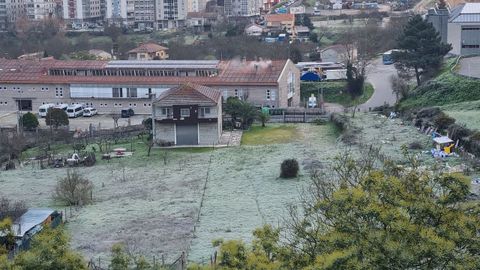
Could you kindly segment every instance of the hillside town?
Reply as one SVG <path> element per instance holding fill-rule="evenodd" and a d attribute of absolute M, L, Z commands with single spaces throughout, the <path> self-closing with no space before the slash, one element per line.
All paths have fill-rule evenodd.
<path fill-rule="evenodd" d="M 408 269 L 480 269 L 480 0 L 368 0 L 0 0 L 0 269 L 176 270 Z"/>

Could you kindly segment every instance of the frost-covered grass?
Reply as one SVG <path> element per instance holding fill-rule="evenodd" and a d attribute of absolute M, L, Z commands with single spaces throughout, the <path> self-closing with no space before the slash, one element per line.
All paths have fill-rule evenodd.
<path fill-rule="evenodd" d="M 266 127 L 262 127 L 259 125 L 252 126 L 248 131 L 243 131 L 242 142 L 241 140 L 242 145 L 257 145 L 270 144 L 285 143 L 290 142 L 293 140 L 298 139 L 298 135 L 297 129 L 295 125 L 276 125 L 267 123 Z"/>
<path fill-rule="evenodd" d="M 287 126 L 295 132 L 295 138 L 284 143 L 252 145 L 214 149 L 178 149 L 174 150 L 152 149 L 151 157 L 147 157 L 145 144 L 139 140 L 127 141 L 117 145 L 129 149 L 133 146 L 135 152 L 132 157 L 99 162 L 94 167 L 77 169 L 94 183 L 94 203 L 73 212 L 73 218 L 68 213 L 68 223 L 66 227 L 72 236 L 72 247 L 85 254 L 86 258 L 106 258 L 113 243 L 125 242 L 136 251 L 145 254 L 150 261 L 154 255 L 158 259 L 162 254 L 166 255 L 167 262 L 172 262 L 184 251 L 188 251 L 190 261 L 206 262 L 213 251 L 211 241 L 217 238 L 251 240 L 252 230 L 265 223 L 281 225 L 286 214 L 286 204 L 298 202 L 300 192 L 309 184 L 308 166 L 312 164 L 329 165 L 334 157 L 347 148 L 337 140 L 336 131 L 332 125 L 316 125 L 310 124 L 284 125 L 266 124 L 271 129 Z M 39 170 L 31 164 L 14 171 L 0 172 L 0 196 L 26 201 L 28 207 L 52 207 L 62 211 L 66 208 L 56 205 L 51 195 L 58 177 L 66 176 L 66 169 L 51 169 Z M 416 129 L 407 125 L 401 125 L 401 120 L 391 120 L 367 114 L 357 114 L 354 123 L 362 127 L 361 136 L 365 142 L 382 146 L 382 151 L 400 159 L 400 145 L 419 140 L 429 149 L 429 137 L 418 133 Z M 279 179 L 280 163 L 287 158 L 296 158 L 300 165 L 300 176 L 294 179 Z M 208 177 L 202 209 L 200 204 L 208 171 Z M 71 151 L 69 147 L 65 146 L 58 151 Z M 168 161 L 166 166 L 163 162 L 165 153 Z M 433 159 L 424 154 L 426 160 Z M 199 223 L 195 221 L 200 213 Z"/>
<path fill-rule="evenodd" d="M 475 129 L 480 130 L 480 100 L 475 101 L 465 102 L 442 106 L 441 109 L 450 116 L 456 119 L 456 123 L 462 124 L 471 129 Z"/>

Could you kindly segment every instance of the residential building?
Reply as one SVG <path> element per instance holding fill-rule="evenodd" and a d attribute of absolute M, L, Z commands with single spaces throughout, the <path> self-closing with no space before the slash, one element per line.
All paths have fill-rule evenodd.
<path fill-rule="evenodd" d="M 279 3 L 280 3 L 280 0 L 263 0 L 263 9 L 264 11 L 268 11 L 272 9 L 273 7 Z"/>
<path fill-rule="evenodd" d="M 0 31 L 6 30 L 7 28 L 8 23 L 7 8 L 7 0 L 0 0 Z"/>
<path fill-rule="evenodd" d="M 193 28 L 198 31 L 210 31 L 211 27 L 217 23 L 218 16 L 217 13 L 211 12 L 189 12 L 187 15 L 187 26 Z"/>
<path fill-rule="evenodd" d="M 467 55 L 480 54 L 480 3 L 464 3 L 452 9 L 447 29 L 447 43 L 452 44 L 452 50 L 449 52 L 456 55 Z"/>
<path fill-rule="evenodd" d="M 263 16 L 266 24 L 267 29 L 278 30 L 283 30 L 290 34 L 290 35 L 295 36 L 294 28 L 295 26 L 295 15 L 293 14 L 268 14 Z"/>
<path fill-rule="evenodd" d="M 256 24 L 249 24 L 245 29 L 245 31 L 246 35 L 251 36 L 262 36 L 265 30 L 264 27 L 261 26 Z"/>
<path fill-rule="evenodd" d="M 27 14 L 27 1 L 25 0 L 6 0 L 7 23 L 7 24 L 14 25 L 16 21 L 22 18 L 25 18 Z"/>
<path fill-rule="evenodd" d="M 63 0 L 63 17 L 64 19 L 77 24 L 82 24 L 86 22 L 96 22 L 102 20 L 101 13 L 101 9 L 100 0 Z"/>
<path fill-rule="evenodd" d="M 57 4 L 58 3 L 54 0 L 27 0 L 27 19 L 30 20 L 41 20 L 54 17 L 56 16 Z"/>
<path fill-rule="evenodd" d="M 110 60 L 112 59 L 112 55 L 109 53 L 105 51 L 97 49 L 92 49 L 88 51 L 88 53 L 95 56 L 97 60 Z"/>
<path fill-rule="evenodd" d="M 176 28 L 184 26 L 187 14 L 187 0 L 156 0 L 156 29 L 167 29 Z"/>
<path fill-rule="evenodd" d="M 256 16 L 260 15 L 260 12 L 263 7 L 263 0 L 224 0 L 224 12 L 226 16 L 241 16 L 245 17 Z"/>
<path fill-rule="evenodd" d="M 259 61 L 231 60 L 227 61 L 209 60 L 156 60 L 152 61 L 124 60 L 103 61 L 95 60 L 79 61 L 51 60 L 16 60 L 0 59 L 0 111 L 37 110 L 40 105 L 48 103 L 83 104 L 96 107 L 99 113 L 112 113 L 131 106 L 137 113 L 151 113 L 151 98 L 158 96 L 170 88 L 187 83 L 199 84 L 221 91 L 224 100 L 231 96 L 245 99 L 259 107 L 283 108 L 300 106 L 300 72 L 290 60 Z"/>
<path fill-rule="evenodd" d="M 168 59 L 169 56 L 167 52 L 168 48 L 159 45 L 151 42 L 147 42 L 149 43 L 143 43 L 138 47 L 133 49 L 128 52 L 128 59 L 131 60 L 163 60 Z"/>
<path fill-rule="evenodd" d="M 187 12 L 204 12 L 206 9 L 206 5 L 207 1 L 205 0 L 187 0 Z"/>
<path fill-rule="evenodd" d="M 156 142 L 168 142 L 177 145 L 213 145 L 218 144 L 222 129 L 222 95 L 220 91 L 209 87 L 190 83 L 186 83 L 172 88 L 166 91 L 153 101 L 152 108 L 152 116 L 153 136 Z"/>
<path fill-rule="evenodd" d="M 133 0 L 133 27 L 140 30 L 151 29 L 153 30 L 155 26 L 155 16 L 156 18 L 155 9 L 155 0 Z"/>

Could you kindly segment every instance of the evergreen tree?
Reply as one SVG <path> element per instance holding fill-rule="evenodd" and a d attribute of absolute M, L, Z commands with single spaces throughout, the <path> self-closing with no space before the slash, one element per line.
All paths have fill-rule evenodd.
<path fill-rule="evenodd" d="M 29 130 L 33 130 L 39 126 L 39 122 L 36 116 L 30 112 L 27 112 L 26 114 L 22 116 L 22 124 L 24 129 Z"/>
<path fill-rule="evenodd" d="M 439 35 L 431 23 L 429 23 L 423 19 L 420 15 L 416 15 L 408 21 L 403 33 L 397 40 L 398 45 L 397 48 L 401 50 L 393 53 L 393 57 L 396 61 L 396 65 L 405 68 L 414 69 L 418 86 L 421 82 L 421 75 L 430 71 L 434 71 L 440 67 L 443 58 L 452 48 L 450 44 L 442 43 Z"/>
<path fill-rule="evenodd" d="M 48 110 L 45 120 L 46 121 L 46 125 L 51 126 L 58 128 L 59 126 L 68 125 L 69 123 L 68 115 L 67 114 L 64 110 L 55 108 L 52 108 Z"/>

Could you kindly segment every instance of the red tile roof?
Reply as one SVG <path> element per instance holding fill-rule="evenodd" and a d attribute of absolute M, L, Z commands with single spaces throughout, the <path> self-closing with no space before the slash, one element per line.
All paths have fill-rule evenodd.
<path fill-rule="evenodd" d="M 153 53 L 164 50 L 168 50 L 168 48 L 164 47 L 152 42 L 147 42 L 149 43 L 144 43 L 139 46 L 138 47 L 131 50 L 127 53 Z"/>
<path fill-rule="evenodd" d="M 293 14 L 266 14 L 268 15 L 264 15 L 264 19 L 268 22 L 277 22 L 290 21 L 294 21 L 295 19 L 295 15 Z"/>
<path fill-rule="evenodd" d="M 196 84 L 191 83 L 187 83 L 176 87 L 174 87 L 161 94 L 154 102 L 159 103 L 180 104 L 199 104 L 212 103 L 217 104 L 221 96 L 220 91 L 212 88 Z"/>
<path fill-rule="evenodd" d="M 259 61 L 243 61 L 237 60 L 221 61 L 219 65 L 219 74 L 212 77 L 199 77 L 191 76 L 187 77 L 167 76 L 163 77 L 159 76 L 78 76 L 70 75 L 58 76 L 48 75 L 48 69 L 97 69 L 102 70 L 106 68 L 108 61 L 95 60 L 83 61 L 39 60 L 14 60 L 0 59 L 0 83 L 51 84 L 55 83 L 60 84 L 80 83 L 87 84 L 133 84 L 152 85 L 159 84 L 183 84 L 188 82 L 210 86 L 220 85 L 269 86 L 275 86 L 287 60 Z"/>

